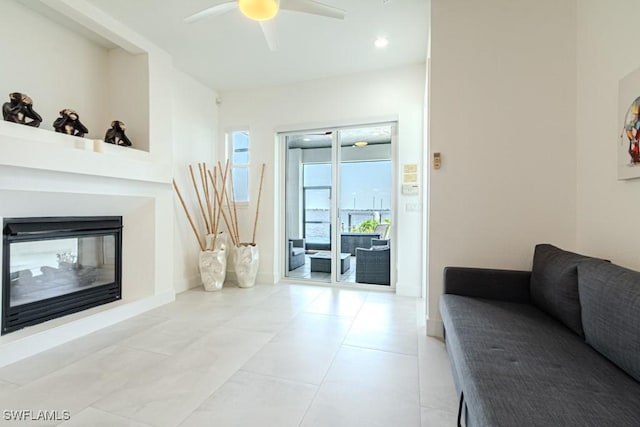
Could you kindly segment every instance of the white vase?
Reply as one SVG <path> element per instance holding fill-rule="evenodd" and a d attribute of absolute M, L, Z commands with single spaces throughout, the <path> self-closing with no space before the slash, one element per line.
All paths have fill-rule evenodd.
<path fill-rule="evenodd" d="M 235 248 L 233 260 L 238 286 L 242 288 L 246 288 L 254 286 L 258 270 L 259 262 L 259 251 L 257 245 L 242 245 Z"/>
<path fill-rule="evenodd" d="M 228 261 L 231 250 L 229 243 L 229 235 L 225 232 L 219 232 L 214 240 L 214 234 L 207 234 L 205 237 L 205 251 L 224 250 L 226 255 Z"/>
<path fill-rule="evenodd" d="M 217 291 L 222 290 L 226 274 L 226 250 L 218 250 L 216 251 L 201 251 L 199 255 L 199 266 L 202 283 L 206 291 Z"/>

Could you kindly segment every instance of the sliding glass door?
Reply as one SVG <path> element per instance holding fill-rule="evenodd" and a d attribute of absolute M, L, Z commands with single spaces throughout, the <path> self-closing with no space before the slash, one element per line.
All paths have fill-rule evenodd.
<path fill-rule="evenodd" d="M 392 285 L 391 275 L 393 183 L 392 143 L 395 133 L 395 124 L 376 125 L 301 132 L 281 135 L 285 151 L 284 181 L 285 185 L 285 277 L 313 281 Z"/>
<path fill-rule="evenodd" d="M 319 131 L 307 133 L 284 135 L 286 157 L 285 182 L 285 276 L 296 279 L 331 282 L 333 261 L 332 257 L 334 212 L 332 195 L 333 195 L 334 170 L 331 159 L 333 140 L 333 131 Z"/>

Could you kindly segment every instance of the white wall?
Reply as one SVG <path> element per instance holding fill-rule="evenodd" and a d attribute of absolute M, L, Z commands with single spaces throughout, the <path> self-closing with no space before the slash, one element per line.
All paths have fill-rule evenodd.
<path fill-rule="evenodd" d="M 111 122 L 117 120 L 125 123 L 126 127 L 125 133 L 132 143 L 133 147 L 142 150 L 149 151 L 149 114 L 148 55 L 144 54 L 132 55 L 118 48 L 109 50 L 108 56 L 109 60 L 108 68 L 109 76 L 108 83 L 109 95 L 107 99 L 108 105 L 108 115 L 103 126 L 103 133 L 98 137 L 104 140 L 105 133 L 110 127 Z"/>
<path fill-rule="evenodd" d="M 275 144 L 275 136 L 278 129 L 297 130 L 323 126 L 364 123 L 372 119 L 394 116 L 399 119 L 399 135 L 398 164 L 419 163 L 421 173 L 423 150 L 423 111 L 425 66 L 421 64 L 399 68 L 261 89 L 220 93 L 222 101 L 220 108 L 220 129 L 238 126 L 249 125 L 251 134 L 252 186 L 251 190 L 252 200 L 248 209 L 243 209 L 241 222 L 246 229 L 252 226 L 258 182 L 259 164 L 264 161 L 267 165 L 257 240 L 265 249 L 261 253 L 259 280 L 275 283 L 281 277 L 282 267 L 279 262 L 279 254 L 284 252 L 279 221 L 278 191 L 276 182 L 278 151 Z M 421 198 L 399 195 L 395 222 L 398 260 L 397 293 L 408 295 L 421 296 L 421 224 L 422 212 L 408 212 L 405 208 L 405 203 L 416 203 Z"/>
<path fill-rule="evenodd" d="M 0 27 L 0 50 L 3 60 L 0 69 L 0 105 L 9 101 L 8 94 L 14 92 L 26 93 L 32 98 L 35 111 L 44 119 L 40 128 L 53 130 L 52 122 L 59 117 L 59 111 L 65 108 L 77 110 L 81 121 L 89 130 L 88 137 L 102 139 L 106 130 L 107 102 L 101 101 L 108 98 L 108 86 L 104 83 L 108 78 L 108 50 L 90 41 L 13 1 L 0 1 L 0 14 L 4 23 Z"/>
<path fill-rule="evenodd" d="M 217 134 L 217 116 L 216 93 L 182 72 L 175 69 L 173 76 L 173 165 L 174 177 L 189 209 L 200 230 L 204 230 L 204 225 L 190 179 L 187 165 L 192 164 L 197 167 L 197 163 L 205 162 L 212 170 L 214 159 L 214 146 Z M 174 233 L 174 252 L 175 266 L 174 270 L 175 290 L 179 292 L 200 285 L 198 269 L 198 259 L 199 247 L 179 201 L 175 197 L 174 208 L 176 217 Z"/>
<path fill-rule="evenodd" d="M 570 250 L 576 247 L 576 148 L 575 139 L 576 77 L 576 13 L 574 0 L 543 0 L 532 2 L 505 0 L 432 0 L 430 108 L 430 151 L 442 153 L 442 170 L 430 170 L 429 255 L 429 276 L 428 327 L 431 334 L 442 333 L 438 306 L 442 288 L 443 267 L 450 265 L 526 269 L 531 266 L 534 244 L 549 242 Z"/>
<path fill-rule="evenodd" d="M 582 252 L 605 258 L 629 268 L 640 270 L 640 242 L 635 224 L 640 212 L 640 180 L 617 181 L 616 152 L 622 118 L 618 114 L 618 81 L 640 67 L 640 56 L 631 53 L 638 33 L 635 19 L 640 13 L 640 3 L 635 0 L 619 0 L 612 2 L 603 2 L 595 0 L 579 0 L 578 5 L 578 57 L 577 154 L 578 167 L 577 172 L 578 187 L 577 202 L 578 249 Z"/>

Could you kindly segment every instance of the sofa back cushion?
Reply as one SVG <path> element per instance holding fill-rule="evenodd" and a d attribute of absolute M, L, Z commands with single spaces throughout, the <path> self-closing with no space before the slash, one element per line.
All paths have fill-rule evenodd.
<path fill-rule="evenodd" d="M 582 263 L 578 266 L 579 288 L 580 299 L 582 304 L 582 322 L 587 343 L 637 380 L 640 381 L 640 272 L 629 270 L 601 260 L 593 260 Z"/>
<path fill-rule="evenodd" d="M 563 250 L 549 244 L 538 244 L 535 249 L 530 285 L 530 294 L 533 304 L 561 322 L 579 335 L 584 336 L 581 318 L 581 307 L 578 286 L 578 264 L 591 258 Z"/>

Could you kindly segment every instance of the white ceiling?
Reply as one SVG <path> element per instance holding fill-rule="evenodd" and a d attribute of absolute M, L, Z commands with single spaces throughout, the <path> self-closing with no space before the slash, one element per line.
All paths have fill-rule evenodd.
<path fill-rule="evenodd" d="M 221 16 L 209 17 L 192 24 L 184 23 L 184 18 L 210 6 L 222 3 L 226 0 L 88 0 L 173 55 L 174 65 L 213 89 L 224 90 L 275 85 L 424 62 L 426 57 L 428 28 L 428 0 L 320 0 L 326 4 L 344 9 L 347 13 L 345 21 L 281 10 L 275 19 L 279 48 L 275 53 L 269 50 L 258 23 L 248 19 L 236 10 Z M 372 42 L 380 35 L 388 36 L 390 43 L 385 49 L 376 49 Z"/>

